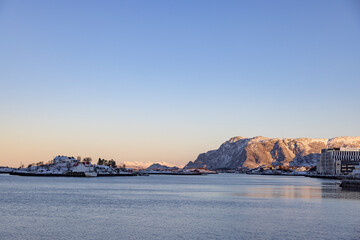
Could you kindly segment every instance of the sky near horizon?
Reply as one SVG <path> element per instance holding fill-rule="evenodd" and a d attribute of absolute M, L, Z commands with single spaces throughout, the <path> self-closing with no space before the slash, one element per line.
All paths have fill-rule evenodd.
<path fill-rule="evenodd" d="M 297 1 L 178 1 L 18 1 L 0 0 L 0 165 L 18 167 L 21 162 L 25 164 L 49 160 L 59 154 L 64 155 L 112 159 L 117 161 L 164 162 L 179 165 L 195 160 L 199 153 L 218 148 L 220 144 L 234 136 L 294 138 L 302 137 L 325 138 L 360 135 L 360 1 L 313 0 Z"/>

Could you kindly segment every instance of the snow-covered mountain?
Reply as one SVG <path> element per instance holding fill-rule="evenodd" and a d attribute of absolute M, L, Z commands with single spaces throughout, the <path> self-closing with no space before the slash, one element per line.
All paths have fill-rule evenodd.
<path fill-rule="evenodd" d="M 254 138 L 238 137 L 234 137 L 222 144 L 219 149 L 200 154 L 194 162 L 190 161 L 184 168 L 204 167 L 210 169 L 230 168 L 233 169 L 240 167 L 244 167 L 255 168 L 261 166 L 315 166 L 320 159 L 321 149 L 336 147 L 360 148 L 360 137 L 337 137 L 329 139 L 323 139 L 301 138 L 294 139 L 286 138 L 282 139 L 278 138 L 268 138 L 259 136 Z"/>

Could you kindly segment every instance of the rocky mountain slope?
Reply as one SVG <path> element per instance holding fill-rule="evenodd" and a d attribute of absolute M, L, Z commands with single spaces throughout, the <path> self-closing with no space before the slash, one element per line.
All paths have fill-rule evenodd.
<path fill-rule="evenodd" d="M 184 168 L 203 167 L 210 169 L 230 168 L 233 169 L 241 167 L 255 168 L 259 166 L 315 166 L 320 159 L 321 149 L 337 147 L 360 148 L 360 137 L 337 137 L 329 139 L 319 139 L 303 138 L 291 139 L 286 138 L 282 139 L 278 138 L 268 138 L 259 136 L 254 138 L 238 137 L 232 138 L 221 145 L 219 149 L 200 154 L 194 162 L 190 161 Z"/>

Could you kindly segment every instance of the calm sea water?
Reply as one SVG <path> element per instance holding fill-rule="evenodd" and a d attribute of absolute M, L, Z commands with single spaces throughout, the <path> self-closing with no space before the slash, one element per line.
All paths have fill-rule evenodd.
<path fill-rule="evenodd" d="M 360 192 L 341 190 L 336 181 L 305 178 L 305 177 L 262 176 L 229 174 L 203 176 L 162 176 L 136 177 L 72 178 L 28 177 L 0 175 L 0 239 L 163 239 L 360 239 Z"/>

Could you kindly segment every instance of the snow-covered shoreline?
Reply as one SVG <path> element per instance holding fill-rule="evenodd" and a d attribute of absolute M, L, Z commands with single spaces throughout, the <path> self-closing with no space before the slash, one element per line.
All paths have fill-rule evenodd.
<path fill-rule="evenodd" d="M 215 172 L 202 169 L 199 170 L 195 169 L 180 169 L 177 167 L 168 167 L 164 165 L 154 164 L 147 168 L 137 171 L 133 171 L 132 169 L 123 167 L 116 167 L 116 165 L 105 165 L 93 164 L 89 161 L 82 161 L 73 157 L 61 156 L 59 155 L 47 164 L 39 163 L 30 165 L 25 168 L 11 168 L 3 167 L 3 172 L 11 175 L 28 176 L 51 177 L 104 177 L 127 176 L 147 176 L 150 174 L 177 175 L 201 175 L 215 173 Z"/>

